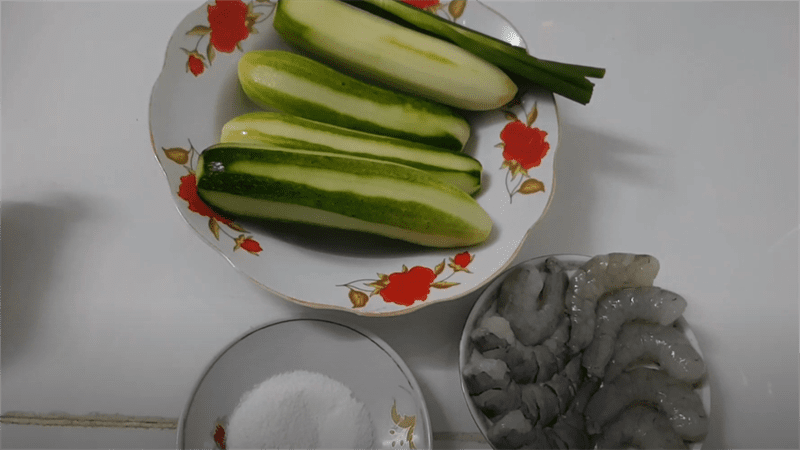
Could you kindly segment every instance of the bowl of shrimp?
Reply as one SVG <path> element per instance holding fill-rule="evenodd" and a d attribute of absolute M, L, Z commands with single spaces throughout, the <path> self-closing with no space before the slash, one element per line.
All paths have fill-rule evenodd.
<path fill-rule="evenodd" d="M 710 395 L 704 360 L 697 340 L 683 316 L 687 303 L 683 296 L 654 284 L 661 264 L 654 256 L 629 253 L 611 253 L 593 256 L 563 254 L 538 257 L 514 265 L 489 284 L 479 296 L 468 317 L 461 337 L 459 361 L 462 391 L 474 421 L 493 448 L 683 448 L 700 449 L 708 431 Z"/>

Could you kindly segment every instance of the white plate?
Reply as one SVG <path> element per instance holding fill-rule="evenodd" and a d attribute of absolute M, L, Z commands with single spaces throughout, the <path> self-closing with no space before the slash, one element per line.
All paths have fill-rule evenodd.
<path fill-rule="evenodd" d="M 430 448 L 432 440 L 430 421 L 421 391 L 411 371 L 389 345 L 368 331 L 325 320 L 309 319 L 297 319 L 272 323 L 251 331 L 238 338 L 213 359 L 197 382 L 178 424 L 178 448 L 217 448 L 214 438 L 219 426 L 225 428 L 227 419 L 237 406 L 241 397 L 255 386 L 274 375 L 295 370 L 305 370 L 323 374 L 347 386 L 358 400 L 366 406 L 374 427 L 374 448 Z"/>
<path fill-rule="evenodd" d="M 559 139 L 556 105 L 551 92 L 527 90 L 520 103 L 509 110 L 467 115 L 474 132 L 464 151 L 484 164 L 483 190 L 475 197 L 494 221 L 494 229 L 486 243 L 469 248 L 429 249 L 370 236 L 292 226 L 265 228 L 254 225 L 229 222 L 215 215 L 196 198 L 194 171 L 199 152 L 218 141 L 221 128 L 232 117 L 259 109 L 247 99 L 238 84 L 236 65 L 243 52 L 254 49 L 290 49 L 272 27 L 273 2 L 252 0 L 248 3 L 225 2 L 227 8 L 239 4 L 247 9 L 249 30 L 226 40 L 209 20 L 209 9 L 216 15 L 219 6 L 210 1 L 188 15 L 176 29 L 167 46 L 164 68 L 152 90 L 150 109 L 150 129 L 154 153 L 167 178 L 168 191 L 189 228 L 256 283 L 285 299 L 312 307 L 340 309 L 363 315 L 392 315 L 406 313 L 432 303 L 456 299 L 480 288 L 510 264 L 534 225 L 547 210 L 554 188 L 554 159 Z M 528 164 L 532 150 L 512 143 L 501 149 L 500 131 L 516 117 L 526 126 L 535 105 L 537 114 L 530 126 L 544 132 L 548 149 L 539 165 L 528 167 L 527 174 L 511 179 L 505 156 Z M 478 1 L 468 0 L 456 21 L 520 46 L 525 44 L 507 21 Z M 436 271 L 436 279 L 427 285 L 413 286 L 417 281 L 402 271 L 418 266 Z M 450 8 L 440 7 L 438 14 L 454 19 Z M 380 289 L 393 282 L 393 290 Z M 524 180 L 524 191 L 516 191 Z M 409 297 L 407 289 L 418 292 Z"/>
<path fill-rule="evenodd" d="M 473 350 L 473 345 L 470 336 L 480 318 L 491 306 L 502 282 L 511 269 L 509 269 L 494 280 L 480 295 L 467 318 L 460 342 L 459 355 L 459 370 L 461 375 Z M 523 264 L 531 262 L 538 266 L 551 257 L 555 257 L 567 267 L 569 273 L 577 269 L 589 260 L 590 256 L 567 254 L 557 254 L 537 257 L 517 264 Z M 488 432 L 490 425 L 484 415 L 473 402 L 468 392 L 463 376 L 460 376 L 462 392 L 474 421 L 488 442 Z M 682 315 L 676 322 L 676 327 L 684 331 L 689 341 L 698 353 L 703 356 L 698 342 L 695 335 Z M 707 415 L 710 414 L 710 388 L 707 382 L 703 382 L 696 391 L 703 403 Z M 701 450 L 703 441 L 694 443 L 689 447 L 693 450 Z"/>

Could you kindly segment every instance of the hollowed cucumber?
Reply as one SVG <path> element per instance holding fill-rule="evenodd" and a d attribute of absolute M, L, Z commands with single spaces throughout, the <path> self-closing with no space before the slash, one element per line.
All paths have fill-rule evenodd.
<path fill-rule="evenodd" d="M 347 67 L 351 72 L 410 93 L 422 96 L 441 103 L 466 110 L 487 110 L 499 108 L 511 100 L 517 92 L 517 86 L 502 70 L 471 53 L 443 40 L 407 28 L 337 0 L 280 0 L 276 9 L 273 26 L 283 38 L 292 44 L 338 66 Z"/>
<path fill-rule="evenodd" d="M 467 154 L 454 152 L 405 140 L 356 131 L 287 114 L 271 112 L 255 112 L 238 116 L 225 124 L 221 133 L 220 142 L 250 142 L 286 148 L 320 151 L 377 159 L 402 164 L 423 170 L 441 181 L 449 183 L 470 194 L 474 194 L 480 189 L 482 167 L 481 163 Z"/>
<path fill-rule="evenodd" d="M 275 50 L 261 50 L 244 53 L 238 64 L 238 75 L 241 86 L 248 97 L 259 106 L 322 122 L 356 130 L 400 138 L 456 151 L 462 150 L 470 135 L 470 127 L 467 121 L 446 106 L 372 85 L 344 74 L 322 63 L 294 53 Z"/>

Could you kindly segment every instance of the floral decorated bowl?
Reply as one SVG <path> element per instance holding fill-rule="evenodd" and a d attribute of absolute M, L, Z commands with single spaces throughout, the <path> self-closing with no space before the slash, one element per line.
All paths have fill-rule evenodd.
<path fill-rule="evenodd" d="M 425 248 L 383 238 L 296 225 L 272 226 L 233 221 L 216 213 L 198 198 L 195 174 L 199 153 L 219 140 L 222 126 L 233 117 L 260 109 L 247 98 L 237 82 L 237 62 L 246 51 L 257 49 L 292 50 L 272 28 L 272 17 L 277 3 L 273 0 L 213 0 L 199 6 L 180 23 L 167 45 L 164 67 L 153 88 L 150 106 L 150 126 L 153 151 L 166 176 L 168 191 L 189 228 L 250 279 L 280 297 L 309 307 L 338 309 L 368 316 L 400 315 L 437 302 L 460 298 L 481 288 L 511 263 L 531 230 L 546 211 L 554 190 L 554 161 L 559 138 L 559 125 L 553 93 L 532 88 L 524 90 L 517 100 L 498 110 L 481 113 L 464 113 L 472 127 L 472 135 L 464 150 L 483 164 L 482 190 L 474 196 L 495 224 L 488 240 L 473 247 L 445 249 Z M 421 6 L 451 20 L 519 46 L 526 46 L 519 34 L 508 21 L 478 0 L 455 0 L 451 2 L 428 1 Z"/>
<path fill-rule="evenodd" d="M 179 419 L 177 439 L 177 449 L 226 449 L 226 433 L 231 417 L 243 395 L 264 381 L 279 374 L 301 370 L 321 374 L 347 386 L 357 400 L 367 409 L 372 427 L 373 447 L 377 449 L 432 448 L 432 431 L 427 407 L 418 383 L 405 363 L 389 345 L 371 332 L 355 327 L 321 319 L 294 319 L 269 323 L 249 331 L 236 339 L 215 356 L 199 377 Z"/>

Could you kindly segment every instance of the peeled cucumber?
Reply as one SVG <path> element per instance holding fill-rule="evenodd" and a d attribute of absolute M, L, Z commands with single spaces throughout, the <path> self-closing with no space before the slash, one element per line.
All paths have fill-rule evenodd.
<path fill-rule="evenodd" d="M 236 117 L 225 124 L 221 133 L 220 142 L 250 142 L 287 148 L 321 151 L 377 159 L 406 165 L 417 168 L 442 181 L 453 185 L 469 194 L 474 194 L 480 189 L 482 168 L 481 163 L 467 154 L 454 152 L 405 140 L 351 130 L 283 113 L 269 112 L 253 112 Z"/>
<path fill-rule="evenodd" d="M 403 165 L 379 160 L 314 151 L 268 147 L 250 143 L 222 143 L 213 145 L 202 152 L 196 170 L 198 195 L 210 207 L 230 217 L 306 223 L 370 233 L 432 247 L 457 247 L 474 245 L 486 241 L 492 229 L 492 219 L 471 196 L 453 186 L 437 180 L 423 171 Z"/>
<path fill-rule="evenodd" d="M 353 73 L 413 94 L 461 109 L 479 111 L 499 108 L 512 100 L 517 92 L 517 86 L 501 69 L 449 42 L 409 29 L 338 0 L 280 0 L 276 9 L 273 25 L 280 35 L 291 44 L 337 66 L 347 67 Z"/>
<path fill-rule="evenodd" d="M 344 74 L 322 63 L 294 53 L 275 50 L 259 50 L 245 53 L 238 62 L 238 77 L 243 91 L 256 104 L 267 109 L 275 109 L 293 115 L 350 129 L 399 138 L 456 151 L 462 150 L 470 135 L 470 126 L 465 119 L 446 106 L 372 85 Z"/>

